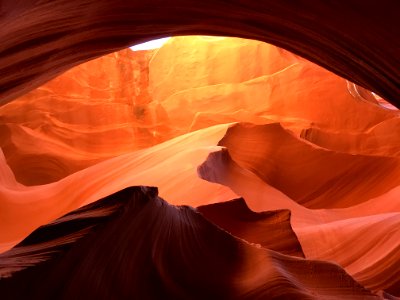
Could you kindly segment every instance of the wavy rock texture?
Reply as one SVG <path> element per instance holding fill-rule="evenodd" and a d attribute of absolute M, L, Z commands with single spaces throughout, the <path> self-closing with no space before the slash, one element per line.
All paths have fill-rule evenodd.
<path fill-rule="evenodd" d="M 373 126 L 364 132 L 358 132 L 332 131 L 315 128 L 311 128 L 303 129 L 300 136 L 314 144 L 334 151 L 355 154 L 374 156 L 399 157 L 399 136 L 397 135 L 399 123 L 398 116 L 381 122 Z"/>
<path fill-rule="evenodd" d="M 40 299 L 68 299 L 80 297 L 94 299 L 128 298 L 153 299 L 225 299 L 229 298 L 252 299 L 258 298 L 279 299 L 289 298 L 296 299 L 346 298 L 357 299 L 379 299 L 357 283 L 337 265 L 319 261 L 305 260 L 288 256 L 260 247 L 253 246 L 245 241 L 235 238 L 211 223 L 190 207 L 174 207 L 157 197 L 157 189 L 138 187 L 124 190 L 79 210 L 71 213 L 34 232 L 16 247 L 0 256 L 0 265 L 6 265 L 8 269 L 1 268 L 0 293 L 6 297 Z M 14 271 L 35 264 L 12 275 Z"/>
<path fill-rule="evenodd" d="M 68 299 L 84 296 L 104 299 L 134 297 L 142 299 L 250 298 L 304 299 L 373 299 L 400 296 L 400 203 L 398 145 L 398 111 L 382 107 L 371 93 L 295 55 L 267 44 L 234 38 L 174 37 L 162 49 L 131 53 L 128 49 L 85 63 L 0 108 L 2 155 L 0 156 L 0 290 L 9 298 Z M 98 20 L 98 28 L 128 28 L 141 19 L 122 25 L 124 18 L 129 16 L 132 3 L 122 5 L 122 0 L 107 12 L 112 18 L 119 16 L 118 25 L 97 19 L 107 7 L 102 0 L 95 9 L 88 0 L 82 11 L 88 10 L 87 27 L 81 28 L 78 15 L 74 23 L 67 17 L 76 14 L 69 1 L 42 2 L 30 9 L 28 3 L 20 6 L 21 15 L 40 17 L 37 26 L 47 25 L 50 32 L 58 9 L 65 8 L 64 35 L 40 39 L 36 34 L 47 36 L 47 33 L 31 31 L 32 36 L 22 36 L 32 43 L 19 44 L 12 34 L 5 41 L 7 67 L 28 62 L 24 58 L 36 44 L 29 71 L 23 79 L 18 72 L 7 72 L 0 80 L 4 82 L 5 102 L 66 70 L 73 65 L 110 51 L 107 45 L 101 51 L 97 43 L 106 43 L 109 32 L 106 31 L 80 45 L 85 49 L 79 52 L 75 43 L 86 36 L 93 20 Z M 396 81 L 392 67 L 397 61 L 391 58 L 377 68 L 379 60 L 364 62 L 361 58 L 350 67 L 346 65 L 360 51 L 358 40 L 349 38 L 358 30 L 355 27 L 335 50 L 343 55 L 336 56 L 329 51 L 323 56 L 314 52 L 321 44 L 293 47 L 321 63 L 338 63 L 330 68 L 369 88 L 368 82 L 393 102 Z M 114 37 L 114 50 L 129 41 L 141 29 Z M 129 188 L 131 186 L 156 186 L 169 204 L 157 197 L 155 189 Z M 7 32 L 25 29 L 21 22 L 7 23 Z M 185 12 L 186 1 L 165 10 Z M 324 6 L 320 3 L 310 10 L 311 17 Z M 271 3 L 268 13 L 286 6 Z M 337 50 L 354 45 L 354 54 Z M 127 14 L 111 16 L 114 8 Z M 48 56 L 45 62 L 37 58 L 39 52 Z M 375 21 L 386 14 L 376 11 Z M 54 43 L 59 51 L 49 55 Z M 340 37 L 342 23 L 335 30 Z M 192 12 L 201 15 L 202 7 Z M 232 0 L 232 10 L 239 4 Z M 369 54 L 378 48 L 368 47 Z M 371 5 L 359 7 L 361 12 Z M 172 31 L 180 21 L 168 28 Z M 142 4 L 137 11 L 151 4 Z"/>
<path fill-rule="evenodd" d="M 0 10 L 0 39 L 2 43 L 0 50 L 0 92 L 1 102 L 5 103 L 39 86 L 74 66 L 89 60 L 127 47 L 133 44 L 159 37 L 194 34 L 232 36 L 259 40 L 277 45 L 302 56 L 376 93 L 396 105 L 400 105 L 400 78 L 399 74 L 400 62 L 398 54 L 400 49 L 398 7 L 398 0 L 369 1 L 353 0 L 330 3 L 312 0 L 306 3 L 248 0 L 205 0 L 200 2 L 195 0 L 174 0 L 166 2 L 157 0 L 140 1 L 134 0 L 2 0 Z"/>
<path fill-rule="evenodd" d="M 355 205 L 382 194 L 399 185 L 400 171 L 399 160 L 391 157 L 374 157 L 362 155 L 357 156 L 316 147 L 297 138 L 288 132 L 278 123 L 264 125 L 244 125 L 232 127 L 218 144 L 227 148 L 233 160 L 242 167 L 255 173 L 268 184 L 278 189 L 300 204 L 312 208 L 335 208 Z M 374 187 L 370 188 L 373 182 Z"/>
<path fill-rule="evenodd" d="M 305 257 L 298 240 L 291 227 L 290 220 L 290 210 L 281 210 L 257 213 L 250 210 L 247 205 L 244 199 L 240 198 L 226 202 L 219 203 L 201 206 L 197 207 L 198 211 L 210 221 L 227 231 L 233 235 L 260 246 L 286 254 L 294 256 Z"/>
<path fill-rule="evenodd" d="M 228 186 L 236 193 L 244 197 L 250 209 L 256 212 L 262 212 L 273 209 L 290 209 L 292 214 L 291 223 L 302 247 L 305 257 L 310 258 L 334 261 L 344 267 L 349 273 L 366 286 L 375 290 L 384 289 L 399 296 L 400 276 L 398 265 L 400 254 L 400 206 L 399 195 L 400 191 L 398 187 L 381 196 L 347 208 L 310 210 L 300 205 L 278 190 L 269 185 L 258 175 L 264 170 L 269 168 L 268 162 L 264 164 L 259 164 L 257 168 L 241 167 L 229 154 L 230 148 L 225 148 L 220 151 L 212 153 L 204 163 L 198 169 L 199 175 L 207 180 Z M 258 141 L 260 146 L 266 141 L 262 136 Z M 330 207 L 330 203 L 326 203 L 326 207 Z M 231 131 L 232 135 L 239 132 Z M 272 125 L 275 129 L 280 128 Z M 314 180 L 319 177 L 315 176 Z"/>
<path fill-rule="evenodd" d="M 171 204 L 189 204 L 193 206 L 211 203 L 238 197 L 228 188 L 199 179 L 196 169 L 206 158 L 209 153 L 220 149 L 216 145 L 226 131 L 228 124 L 222 124 L 175 138 L 155 146 L 112 158 L 80 171 L 51 184 L 29 187 L 19 184 L 15 179 L 4 158 L 0 161 L 1 178 L 0 195 L 1 202 L 0 235 L 0 249 L 5 249 L 20 240 L 39 226 L 61 216 L 69 211 L 130 186 L 137 185 L 159 186 L 160 191 Z M 16 224 L 15 220 L 25 220 Z"/>
<path fill-rule="evenodd" d="M 133 52 L 127 49 L 100 58 L 77 67 L 8 105 L 1 108 L 0 118 L 1 122 L 1 147 L 19 182 L 29 185 L 36 185 L 56 181 L 70 174 L 111 157 L 154 145 L 161 141 L 161 137 L 153 132 L 160 131 L 165 127 L 156 123 L 156 111 L 147 111 L 147 105 L 152 101 L 148 92 L 148 64 L 153 51 Z M 21 164 L 32 171 L 19 171 Z"/>
<path fill-rule="evenodd" d="M 349 93 L 346 81 L 325 70 L 290 53 L 267 44 L 248 40 L 229 38 L 181 37 L 172 39 L 158 51 L 136 51 L 124 50 L 77 67 L 19 99 L 0 108 L 1 136 L 0 146 L 18 181 L 26 185 L 34 185 L 50 183 L 111 157 L 145 148 L 184 134 L 216 124 L 243 121 L 262 124 L 272 120 L 293 124 L 297 131 L 309 126 L 326 130 L 332 128 L 340 132 L 359 132 L 396 117 L 398 113 L 377 106 Z"/>

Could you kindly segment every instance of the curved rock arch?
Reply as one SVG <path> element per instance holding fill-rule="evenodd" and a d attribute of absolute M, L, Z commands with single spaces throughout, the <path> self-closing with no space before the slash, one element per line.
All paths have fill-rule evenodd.
<path fill-rule="evenodd" d="M 277 45 L 302 56 L 358 84 L 375 92 L 395 105 L 400 105 L 400 33 L 399 2 L 395 0 L 365 1 L 361 0 L 329 1 L 311 0 L 307 1 L 241 0 L 173 0 L 169 1 L 149 0 L 3 0 L 0 7 L 0 103 L 4 104 L 31 90 L 76 65 L 108 53 L 151 39 L 165 36 L 194 34 L 234 36 L 260 40 Z"/>

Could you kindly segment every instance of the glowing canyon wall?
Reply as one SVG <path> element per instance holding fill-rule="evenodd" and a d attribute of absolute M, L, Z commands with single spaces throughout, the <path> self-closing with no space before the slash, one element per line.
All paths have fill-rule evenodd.
<path fill-rule="evenodd" d="M 311 1 L 306 5 L 273 1 L 117 1 L 99 0 L 9 1 L 0 2 L 0 102 L 0 262 L 0 298 L 5 299 L 394 299 L 400 296 L 400 140 L 396 129 L 400 127 L 399 111 L 381 106 L 369 89 L 397 106 L 400 102 L 399 20 L 396 1 L 348 1 L 334 4 Z M 160 49 L 132 52 L 126 46 L 155 37 L 181 34 L 216 34 L 251 38 L 260 40 L 203 36 L 173 37 Z M 304 58 L 330 69 L 332 73 Z M 270 42 L 284 49 L 260 41 Z"/>
<path fill-rule="evenodd" d="M 134 52 L 127 49 L 107 55 L 78 66 L 40 87 L 0 108 L 1 129 L 0 246 L 0 290 L 7 299 L 38 298 L 73 298 L 79 296 L 105 299 L 129 297 L 186 299 L 223 298 L 312 298 L 363 299 L 399 296 L 400 224 L 400 164 L 396 129 L 400 124 L 399 112 L 380 106 L 371 93 L 354 94 L 347 81 L 320 67 L 284 50 L 258 41 L 229 37 L 174 37 L 159 49 Z M 128 188 L 132 186 L 157 186 L 159 190 L 144 188 Z"/>

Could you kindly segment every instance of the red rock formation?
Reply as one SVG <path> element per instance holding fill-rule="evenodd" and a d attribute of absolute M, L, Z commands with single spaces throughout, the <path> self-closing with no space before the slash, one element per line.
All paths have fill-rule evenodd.
<path fill-rule="evenodd" d="M 394 117 L 398 114 L 354 97 L 348 91 L 346 81 L 323 69 L 276 47 L 256 41 L 228 38 L 192 37 L 180 37 L 172 39 L 158 51 L 136 52 L 125 50 L 94 60 L 69 71 L 38 89 L 0 108 L 1 136 L 0 146 L 18 181 L 26 185 L 50 183 L 108 158 L 148 147 L 186 133 L 216 124 L 243 121 L 263 124 L 270 120 L 281 121 L 296 131 L 310 126 L 325 130 L 333 129 L 337 132 L 360 132 Z"/>
<path fill-rule="evenodd" d="M 0 160 L 0 206 L 0 249 L 4 250 L 15 244 L 36 228 L 53 220 L 72 210 L 130 186 L 141 185 L 158 186 L 162 195 L 172 204 L 189 204 L 195 206 L 227 200 L 238 197 L 228 188 L 199 179 L 196 169 L 206 158 L 209 153 L 220 148 L 215 146 L 225 133 L 228 125 L 224 124 L 184 135 L 149 148 L 125 154 L 102 162 L 50 184 L 28 187 L 21 184 L 16 181 L 11 170 L 6 163 L 4 157 Z M 22 222 L 16 222 L 16 220 L 25 220 Z"/>
<path fill-rule="evenodd" d="M 7 262 L 0 281 L 0 293 L 7 298 L 54 299 L 68 299 L 80 297 L 92 299 L 130 298 L 151 299 L 286 299 L 319 299 L 323 298 L 380 299 L 376 295 L 363 288 L 338 266 L 327 262 L 307 260 L 283 255 L 278 252 L 255 246 L 232 236 L 209 222 L 192 208 L 171 206 L 158 197 L 156 188 L 135 187 L 126 189 L 72 213 L 36 231 L 16 247 L 0 256 L 0 264 Z M 37 266 L 28 268 L 33 262 Z"/>
<path fill-rule="evenodd" d="M 399 294 L 400 222 L 398 140 L 394 129 L 398 127 L 398 112 L 381 107 L 367 90 L 349 88 L 346 81 L 319 67 L 283 50 L 255 41 L 226 38 L 181 37 L 172 39 L 159 51 L 134 53 L 124 50 L 81 65 L 26 95 L 0 108 L 2 147 L 5 155 L 0 157 L 0 249 L 7 252 L 0 256 L 0 273 L 11 278 L 0 280 L 0 292 L 7 296 L 19 292 L 18 297 L 55 298 L 97 297 L 182 298 L 257 298 L 377 298 L 378 293 L 388 298 Z M 106 28 L 129 29 L 141 18 L 121 26 L 131 7 L 118 0 L 108 12 L 111 18 L 97 19 L 109 7 L 101 0 L 96 8 L 87 1 L 87 28 L 80 23 L 69 3 L 57 0 L 53 3 L 39 2 L 35 8 L 21 5 L 21 15 L 37 20 L 36 29 L 57 24 L 57 9 L 65 9 L 64 34 L 48 36 L 46 31 L 29 31 L 24 22 L 8 22 L 0 34 L 7 34 L 0 62 L 7 58 L 2 79 L 5 102 L 80 62 L 120 47 L 137 34 L 120 31 L 112 43 Z M 328 26 L 302 31 L 328 12 L 320 11 L 324 4 L 317 4 L 306 13 L 302 8 L 295 15 L 306 19 L 289 22 L 283 28 L 314 38 L 315 43 L 285 45 L 378 92 L 394 102 L 398 79 L 393 68 L 397 61 L 390 56 L 388 60 L 373 59 L 377 49 L 364 47 L 370 35 L 361 43 L 364 32 L 354 39 L 362 21 L 344 36 L 343 22 L 334 30 Z M 286 6 L 274 4 L 255 15 L 252 23 L 239 32 L 235 30 L 247 11 L 243 2 L 243 11 L 230 17 L 239 21 L 228 34 L 246 35 L 256 28 L 257 21 Z M 138 185 L 157 186 L 169 205 L 147 189 L 122 189 Z M 29 52 L 33 61 L 23 77 L 14 67 L 26 63 Z M 180 32 L 189 21 L 184 18 L 166 28 Z M 17 40 L 7 33 L 25 29 L 32 34 Z M 320 35 L 327 30 L 343 38 L 340 43 Z M 127 13 L 114 25 L 112 12 L 123 10 Z M 95 203 L 53 222 L 57 218 L 91 202 Z M 257 30 L 260 39 L 277 27 Z M 191 30 L 211 28 L 195 22 Z M 390 55 L 396 47 L 396 40 L 391 48 L 381 50 Z M 303 40 L 288 34 L 286 42 Z M 82 40 L 97 33 L 97 29 L 106 30 L 92 39 Z M 203 216 L 181 204 L 197 207 Z M 375 21 L 384 15 L 377 9 Z M 202 7 L 193 14 L 203 16 Z M 255 2 L 248 12 L 258 10 Z M 327 53 L 317 55 L 327 45 Z M 245 202 L 228 201 L 240 197 Z M 185 12 L 186 0 L 179 9 Z M 268 22 L 281 18 L 279 13 Z M 232 11 L 239 2 L 232 1 Z M 392 37 L 390 30 L 382 35 Z M 54 250 L 60 255 L 47 255 Z M 98 19 L 98 27 L 90 27 Z M 354 13 L 344 11 L 343 17 Z M 138 274 L 139 269 L 151 271 Z M 105 41 L 102 51 L 98 44 Z M 178 8 L 166 8 L 165 13 Z M 115 193 L 105 200 L 94 202 Z"/>
<path fill-rule="evenodd" d="M 291 222 L 293 229 L 299 240 L 306 258 L 334 261 L 344 267 L 347 271 L 368 288 L 375 290 L 384 289 L 393 294 L 399 295 L 400 277 L 398 265 L 400 253 L 400 215 L 399 186 L 389 192 L 378 197 L 350 207 L 341 209 L 327 209 L 311 210 L 299 205 L 284 194 L 269 185 L 259 177 L 266 169 L 270 169 L 268 163 L 242 167 L 229 156 L 229 149 L 224 148 L 220 151 L 211 154 L 205 162 L 199 168 L 199 175 L 204 179 L 230 187 L 234 192 L 245 198 L 250 209 L 256 212 L 261 212 L 273 209 L 290 209 L 292 213 Z M 299 177 L 307 170 L 297 171 Z M 326 200 L 324 204 L 328 207 L 332 204 Z M 313 180 L 318 179 L 319 174 L 315 174 Z M 259 139 L 259 143 L 263 144 L 264 139 Z M 353 182 L 348 177 L 349 185 Z M 279 136 L 274 140 L 279 142 Z M 247 154 L 252 154 L 249 150 Z"/>
<path fill-rule="evenodd" d="M 132 52 L 128 49 L 99 58 L 79 66 L 0 109 L 0 119 L 2 123 L 0 131 L 2 136 L 1 146 L 8 163 L 15 173 L 17 180 L 27 185 L 34 185 L 52 182 L 108 158 L 153 145 L 160 141 L 160 137 L 152 133 L 163 126 L 155 125 L 153 113 L 146 109 L 151 100 L 148 91 L 148 63 L 153 51 Z M 23 165 L 25 170 L 18 171 Z M 32 171 L 26 173 L 26 167 Z"/>
<path fill-rule="evenodd" d="M 399 5 L 397 0 L 370 1 L 353 0 L 337 3 L 330 3 L 313 0 L 307 3 L 248 0 L 215 1 L 177 0 L 165 2 L 154 0 L 143 1 L 135 0 L 26 0 L 3 0 L 0 9 L 0 39 L 2 43 L 0 50 L 0 96 L 3 104 L 39 86 L 75 65 L 146 40 L 163 36 L 197 34 L 232 36 L 261 40 L 282 47 L 313 61 L 372 91 L 395 104 L 399 104 L 400 84 L 399 74 L 400 62 L 398 55 L 400 47 L 399 33 L 400 21 L 397 14 Z"/>
<path fill-rule="evenodd" d="M 229 232 L 231 234 L 252 243 L 256 246 L 261 246 L 285 254 L 295 256 L 304 257 L 302 250 L 297 238 L 292 229 L 290 223 L 290 210 L 281 210 L 257 213 L 250 210 L 243 198 L 225 202 L 201 206 L 196 209 L 205 217 L 214 224 Z"/>
<path fill-rule="evenodd" d="M 326 150 L 305 142 L 297 138 L 284 129 L 279 123 L 255 126 L 250 124 L 231 127 L 218 145 L 226 147 L 233 160 L 242 167 L 254 173 L 268 184 L 281 191 L 295 201 L 304 206 L 312 208 L 335 208 L 352 206 L 358 204 L 387 192 L 400 184 L 400 163 L 397 158 L 359 155 L 353 155 Z M 372 189 L 370 183 L 375 183 Z"/>

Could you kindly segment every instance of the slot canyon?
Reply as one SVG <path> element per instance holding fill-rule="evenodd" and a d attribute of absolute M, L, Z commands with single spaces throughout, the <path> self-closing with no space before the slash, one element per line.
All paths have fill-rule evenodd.
<path fill-rule="evenodd" d="M 121 0 L 0 0 L 0 283 L 0 299 L 379 299 L 400 299 L 400 133 L 400 31 L 400 4 L 393 0 L 371 1 L 299 1 L 211 0 L 133 1 Z"/>

